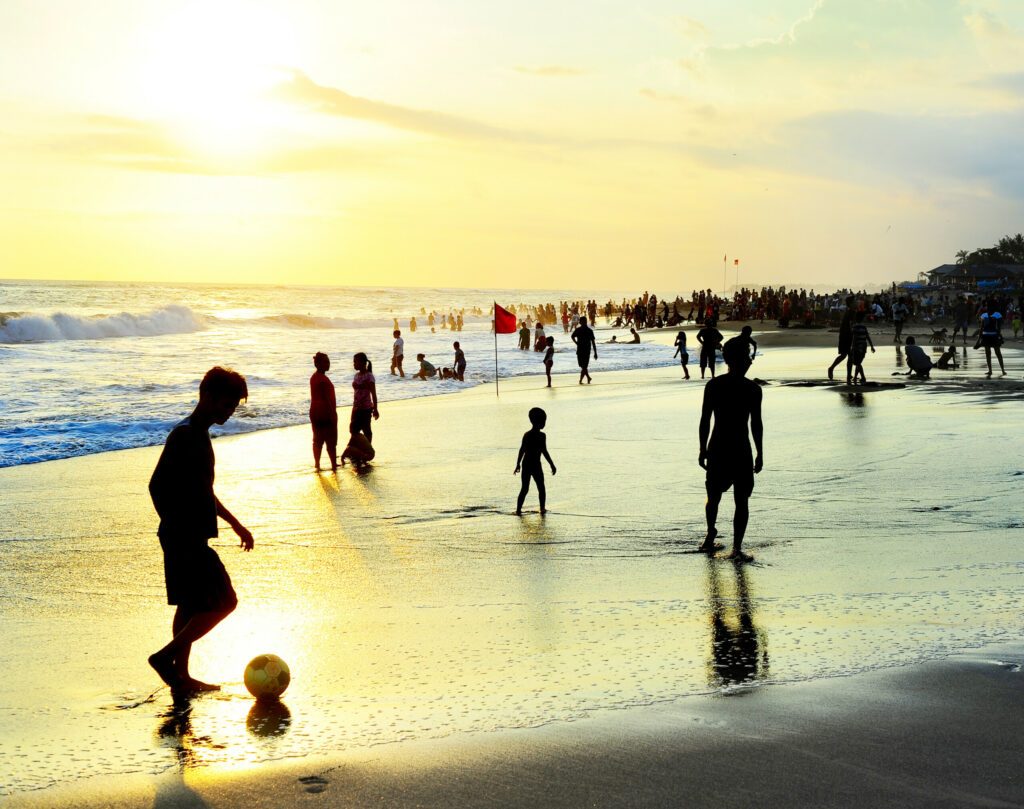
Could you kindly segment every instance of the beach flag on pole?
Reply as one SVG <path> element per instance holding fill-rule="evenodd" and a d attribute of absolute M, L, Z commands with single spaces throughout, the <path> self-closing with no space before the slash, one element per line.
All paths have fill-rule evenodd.
<path fill-rule="evenodd" d="M 499 395 L 498 381 L 497 334 L 512 334 L 516 332 L 517 322 L 515 315 L 494 302 L 494 330 L 495 352 L 495 373 L 496 395 Z"/>

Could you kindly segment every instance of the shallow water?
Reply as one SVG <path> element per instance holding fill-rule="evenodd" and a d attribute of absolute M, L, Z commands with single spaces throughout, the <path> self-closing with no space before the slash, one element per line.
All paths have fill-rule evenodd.
<path fill-rule="evenodd" d="M 739 695 L 763 685 L 904 664 L 1019 636 L 1024 592 L 1020 487 L 1024 472 L 1018 401 L 992 402 L 917 386 L 852 394 L 771 384 L 764 392 L 765 471 L 756 481 L 747 546 L 758 562 L 742 567 L 693 553 L 703 530 L 703 476 L 696 463 L 701 384 L 680 382 L 676 368 L 633 373 L 597 374 L 590 389 L 563 377 L 551 392 L 517 379 L 497 399 L 489 389 L 389 406 L 375 427 L 378 458 L 370 472 L 314 475 L 309 467 L 307 431 L 301 427 L 217 440 L 218 494 L 256 534 L 257 549 L 244 555 L 225 533 L 215 543 L 241 594 L 240 609 L 194 649 L 194 673 L 226 683 L 224 692 L 176 706 L 152 676 L 144 657 L 164 642 L 168 626 L 154 516 L 144 488 L 157 450 L 144 449 L 0 471 L 0 594 L 4 615 L 0 631 L 8 674 L 0 703 L 0 784 L 9 793 L 94 775 L 201 766 L 238 770 L 265 760 L 397 741 L 578 719 L 595 712 L 718 690 Z M 511 516 L 518 484 L 511 474 L 527 408 L 536 404 L 548 410 L 547 440 L 559 474 L 547 477 L 550 515 Z M 240 676 L 248 658 L 270 650 L 290 662 L 294 678 L 281 707 L 265 711 L 245 693 Z M 831 352 L 772 350 L 756 361 L 752 374 L 779 381 L 820 373 Z M 719 528 L 729 544 L 731 504 L 726 496 Z"/>

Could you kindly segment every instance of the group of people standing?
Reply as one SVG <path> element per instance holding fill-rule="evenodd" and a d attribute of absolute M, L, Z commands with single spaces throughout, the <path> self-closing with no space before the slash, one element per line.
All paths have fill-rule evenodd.
<path fill-rule="evenodd" d="M 330 368 L 330 359 L 325 353 L 319 352 L 313 356 L 315 371 L 310 379 L 310 390 L 311 400 L 309 414 L 313 435 L 313 455 L 317 472 L 321 469 L 322 452 L 325 445 L 330 459 L 332 471 L 336 470 L 339 460 L 343 465 L 347 457 L 359 465 L 369 459 L 367 448 L 372 446 L 372 422 L 379 418 L 378 403 L 375 378 L 372 372 L 372 363 L 363 352 L 356 353 L 353 358 L 354 375 L 352 385 L 354 394 L 349 426 L 350 441 L 339 458 L 337 451 L 338 435 L 338 416 L 335 389 L 333 383 L 327 375 Z"/>

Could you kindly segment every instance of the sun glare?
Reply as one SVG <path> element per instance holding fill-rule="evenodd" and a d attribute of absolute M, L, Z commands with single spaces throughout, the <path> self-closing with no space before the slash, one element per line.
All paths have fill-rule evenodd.
<path fill-rule="evenodd" d="M 271 147 L 275 132 L 287 121 L 288 109 L 268 98 L 267 91 L 283 78 L 282 66 L 294 61 L 294 45 L 287 21 L 266 11 L 233 1 L 188 4 L 155 26 L 156 34 L 142 78 L 145 84 L 147 113 L 171 124 L 185 141 L 209 156 L 224 159 L 247 156 Z"/>

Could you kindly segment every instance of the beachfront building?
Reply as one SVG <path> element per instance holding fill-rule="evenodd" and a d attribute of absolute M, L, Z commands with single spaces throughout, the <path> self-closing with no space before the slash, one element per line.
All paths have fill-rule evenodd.
<path fill-rule="evenodd" d="M 928 286 L 934 288 L 950 289 L 968 292 L 989 291 L 994 289 L 1005 290 L 1015 290 L 1024 287 L 1024 265 L 1012 264 L 943 264 L 925 273 L 928 279 Z"/>

